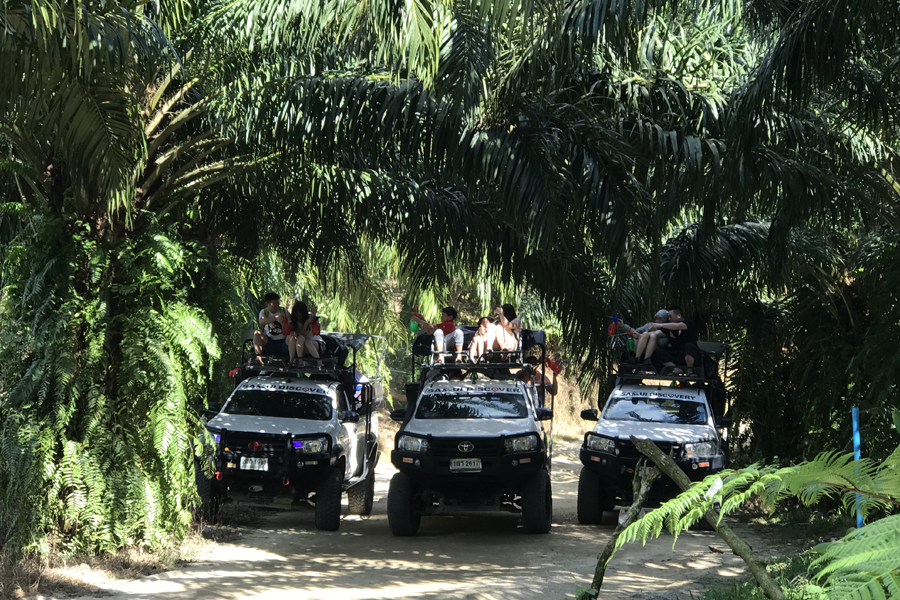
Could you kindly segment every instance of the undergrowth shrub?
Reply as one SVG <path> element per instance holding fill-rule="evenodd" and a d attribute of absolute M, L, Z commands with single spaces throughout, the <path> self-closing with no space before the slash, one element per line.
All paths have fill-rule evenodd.
<path fill-rule="evenodd" d="M 112 242 L 95 237 L 89 223 L 35 214 L 7 250 L 2 269 L 2 296 L 0 330 L 0 521 L 6 525 L 2 551 L 9 557 L 47 553 L 51 548 L 66 553 L 112 551 L 121 546 L 160 547 L 187 533 L 196 496 L 192 450 L 206 434 L 198 418 L 210 363 L 218 356 L 218 347 L 204 313 L 185 299 L 205 261 L 202 247 L 181 242 L 175 232 L 152 226 L 139 235 Z"/>

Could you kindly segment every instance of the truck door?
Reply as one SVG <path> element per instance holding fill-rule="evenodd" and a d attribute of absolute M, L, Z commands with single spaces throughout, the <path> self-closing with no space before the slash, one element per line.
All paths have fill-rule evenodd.
<path fill-rule="evenodd" d="M 365 427 L 365 421 L 361 413 L 359 423 L 342 423 L 344 441 L 342 442 L 347 450 L 346 472 L 347 476 L 352 477 L 360 475 L 362 471 L 362 462 L 364 455 L 364 449 L 360 450 L 359 430 L 362 429 L 364 437 Z M 343 384 L 337 387 L 337 394 L 339 406 L 341 411 L 356 411 L 356 406 L 352 397 L 348 398 Z"/>

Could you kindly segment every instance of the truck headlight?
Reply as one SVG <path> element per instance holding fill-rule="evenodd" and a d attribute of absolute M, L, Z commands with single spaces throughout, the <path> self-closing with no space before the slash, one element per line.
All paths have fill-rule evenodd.
<path fill-rule="evenodd" d="M 530 434 L 528 435 L 520 436 L 504 439 L 505 448 L 507 452 L 525 452 L 537 450 L 539 443 L 539 437 L 535 434 Z"/>
<path fill-rule="evenodd" d="M 221 430 L 217 429 L 212 429 L 208 428 L 208 432 L 209 432 L 216 450 L 220 449 L 222 445 L 222 441 Z"/>
<path fill-rule="evenodd" d="M 320 454 L 327 453 L 329 444 L 329 439 L 326 437 L 318 437 L 320 438 L 296 440 L 293 441 L 293 447 L 304 454 Z"/>
<path fill-rule="evenodd" d="M 616 443 L 613 439 L 589 433 L 587 437 L 587 448 L 591 450 L 600 451 L 610 453 L 615 453 L 615 449 Z"/>
<path fill-rule="evenodd" d="M 427 452 L 429 448 L 428 440 L 424 438 L 407 435 L 402 435 L 398 438 L 397 445 L 398 449 L 401 450 L 411 452 Z"/>
<path fill-rule="evenodd" d="M 702 442 L 688 443 L 684 445 L 684 453 L 685 457 L 694 458 L 710 458 L 716 455 L 717 448 L 715 442 Z"/>

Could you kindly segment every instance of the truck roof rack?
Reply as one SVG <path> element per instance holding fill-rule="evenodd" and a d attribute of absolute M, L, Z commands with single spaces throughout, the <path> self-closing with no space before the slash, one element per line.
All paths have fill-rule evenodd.
<path fill-rule="evenodd" d="M 513 379 L 510 369 L 521 369 L 529 365 L 525 361 L 527 354 L 534 353 L 542 363 L 546 355 L 546 333 L 542 330 L 522 329 L 519 349 L 510 351 L 491 350 L 485 352 L 475 364 L 468 359 L 468 353 L 471 342 L 478 328 L 474 326 L 459 326 L 465 336 L 461 352 L 467 361 L 455 363 L 456 351 L 438 353 L 433 350 L 433 336 L 424 332 L 419 334 L 413 342 L 412 355 L 414 378 L 417 366 L 421 380 L 434 376 L 425 374 L 431 371 L 436 371 L 435 375 L 450 372 L 464 372 L 463 377 L 478 373 L 492 379 Z M 417 358 L 425 359 L 417 365 Z M 439 357 L 444 362 L 438 362 Z"/>
<path fill-rule="evenodd" d="M 231 373 L 236 385 L 245 378 L 260 375 L 279 376 L 316 375 L 333 376 L 352 374 L 356 369 L 356 355 L 369 339 L 382 340 L 382 346 L 376 367 L 376 374 L 381 367 L 386 349 L 386 339 L 382 336 L 352 333 L 334 332 L 322 332 L 321 336 L 326 346 L 325 354 L 319 358 L 305 357 L 298 358 L 291 362 L 287 356 L 275 355 L 257 356 L 253 350 L 251 339 L 244 339 L 241 362 Z M 352 360 L 347 361 L 352 352 Z"/>

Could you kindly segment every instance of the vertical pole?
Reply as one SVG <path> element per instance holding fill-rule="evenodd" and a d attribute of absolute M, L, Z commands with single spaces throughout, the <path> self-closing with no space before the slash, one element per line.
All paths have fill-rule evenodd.
<path fill-rule="evenodd" d="M 858 407 L 852 407 L 852 414 L 853 440 L 854 458 L 858 462 L 861 458 L 861 441 L 859 427 L 859 411 Z M 857 527 L 858 529 L 863 527 L 863 516 L 860 508 L 861 502 L 861 498 L 860 494 L 856 494 L 856 507 Z"/>

